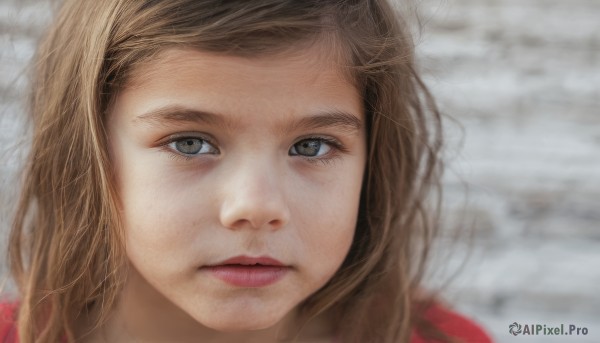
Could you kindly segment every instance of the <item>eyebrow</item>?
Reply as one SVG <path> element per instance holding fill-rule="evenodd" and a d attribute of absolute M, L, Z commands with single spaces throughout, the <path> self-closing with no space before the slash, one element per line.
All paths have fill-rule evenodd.
<path fill-rule="evenodd" d="M 149 111 L 134 118 L 134 122 L 144 122 L 153 125 L 165 125 L 191 122 L 195 122 L 213 125 L 226 125 L 224 117 L 214 113 L 192 109 L 176 105 L 169 105 Z"/>
<path fill-rule="evenodd" d="M 223 115 L 197 109 L 193 109 L 177 105 L 168 105 L 147 112 L 137 116 L 133 122 L 145 122 L 153 126 L 157 126 L 186 123 L 198 123 L 223 127 L 231 129 L 236 125 Z M 361 131 L 363 125 L 361 120 L 355 115 L 338 109 L 334 109 L 316 113 L 316 114 L 303 117 L 286 124 L 282 130 L 289 132 L 297 130 L 304 130 L 330 128 L 335 128 L 350 133 Z"/>
<path fill-rule="evenodd" d="M 284 132 L 290 132 L 304 130 L 312 130 L 328 128 L 334 128 L 349 133 L 355 133 L 360 131 L 362 127 L 362 122 L 358 117 L 350 113 L 339 110 L 330 110 L 321 112 L 295 120 L 285 127 Z"/>

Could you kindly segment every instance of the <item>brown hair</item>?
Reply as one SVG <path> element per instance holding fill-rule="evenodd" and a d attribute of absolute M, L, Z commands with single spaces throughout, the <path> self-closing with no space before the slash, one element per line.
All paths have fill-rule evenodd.
<path fill-rule="evenodd" d="M 441 134 L 441 118 L 427 89 L 416 72 L 414 48 L 407 25 L 401 21 L 395 9 L 384 0 L 263 0 L 259 1 L 177 0 L 66 0 L 36 55 L 31 110 L 34 127 L 33 145 L 26 169 L 22 195 L 11 234 L 9 251 L 11 270 L 21 295 L 18 330 L 22 342 L 55 342 L 64 336 L 74 341 L 74 323 L 81 314 L 95 305 L 101 309 L 100 324 L 114 304 L 123 279 L 125 264 L 124 244 L 116 206 L 118 200 L 114 186 L 105 130 L 105 114 L 114 96 L 127 80 L 132 69 L 170 47 L 188 47 L 243 56 L 258 56 L 282 50 L 295 43 L 321 41 L 334 44 L 345 58 L 349 72 L 364 98 L 368 131 L 368 158 L 355 237 L 351 250 L 340 270 L 325 286 L 302 303 L 301 312 L 307 320 L 329 308 L 335 313 L 338 332 L 343 342 L 407 342 L 419 317 L 414 305 L 431 241 L 436 232 L 437 206 L 427 211 L 425 197 L 433 190 L 439 190 Z"/>

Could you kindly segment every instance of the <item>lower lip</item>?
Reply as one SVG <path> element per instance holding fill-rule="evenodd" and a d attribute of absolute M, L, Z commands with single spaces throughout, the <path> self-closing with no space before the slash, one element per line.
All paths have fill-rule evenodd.
<path fill-rule="evenodd" d="M 256 266 L 234 265 L 222 265 L 201 268 L 210 271 L 212 275 L 221 280 L 235 286 L 242 287 L 263 287 L 275 283 L 285 276 L 289 269 L 288 267 L 278 266 Z"/>

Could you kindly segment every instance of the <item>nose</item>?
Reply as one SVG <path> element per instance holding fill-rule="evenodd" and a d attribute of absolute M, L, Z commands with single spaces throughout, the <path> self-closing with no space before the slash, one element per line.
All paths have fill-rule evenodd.
<path fill-rule="evenodd" d="M 283 177 L 279 175 L 277 170 L 267 163 L 255 161 L 247 161 L 246 163 L 237 164 L 224 180 L 224 192 L 220 212 L 220 221 L 223 226 L 232 229 L 241 229 L 245 227 L 257 229 L 268 229 L 273 230 L 280 229 L 288 223 L 290 214 L 285 197 L 282 181 Z"/>

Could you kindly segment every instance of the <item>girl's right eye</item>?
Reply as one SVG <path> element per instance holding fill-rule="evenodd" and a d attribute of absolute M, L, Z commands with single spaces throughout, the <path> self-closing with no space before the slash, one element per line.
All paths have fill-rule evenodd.
<path fill-rule="evenodd" d="M 177 152 L 182 155 L 187 156 L 193 156 L 203 154 L 216 154 L 220 151 L 210 143 L 204 139 L 192 137 L 185 137 L 172 140 L 167 145 L 170 149 Z"/>

